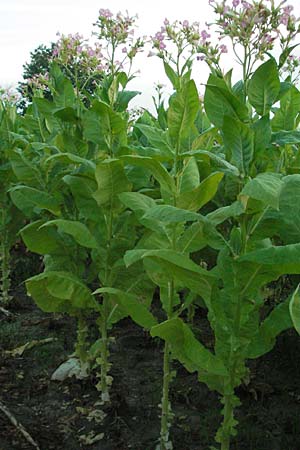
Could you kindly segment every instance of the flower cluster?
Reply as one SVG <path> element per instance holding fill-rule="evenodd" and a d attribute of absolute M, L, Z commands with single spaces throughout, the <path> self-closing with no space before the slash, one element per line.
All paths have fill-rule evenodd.
<path fill-rule="evenodd" d="M 33 91 L 45 91 L 48 89 L 49 83 L 49 74 L 47 73 L 43 74 L 39 73 L 39 74 L 33 76 L 33 77 L 26 79 L 26 83 L 27 87 L 31 89 Z"/>
<path fill-rule="evenodd" d="M 108 9 L 100 9 L 98 19 L 94 25 L 98 30 L 94 33 L 105 50 L 103 57 L 107 69 L 113 73 L 123 69 L 126 61 L 131 65 L 133 59 L 137 53 L 143 50 L 145 38 L 135 38 L 135 24 L 137 16 L 129 16 L 127 11 L 125 15 L 119 12 L 115 15 Z"/>
<path fill-rule="evenodd" d="M 16 104 L 21 98 L 21 97 L 20 93 L 15 90 L 14 88 L 10 87 L 6 88 L 0 87 L 0 102 L 6 105 L 10 105 L 12 106 Z"/>
<path fill-rule="evenodd" d="M 175 69 L 178 74 L 183 75 L 185 70 L 189 69 L 195 56 L 197 60 L 205 60 L 211 65 L 218 65 L 221 54 L 228 52 L 226 45 L 217 46 L 213 47 L 210 40 L 211 36 L 208 29 L 201 29 L 199 22 L 194 22 L 190 24 L 188 20 L 178 21 L 171 23 L 166 18 L 162 27 L 151 39 L 152 47 L 154 51 L 149 52 L 149 56 L 156 55 L 163 59 L 170 64 L 173 64 Z M 174 47 L 177 54 L 174 58 Z"/>
<path fill-rule="evenodd" d="M 157 51 L 157 53 L 151 52 L 149 56 L 156 54 L 160 57 L 163 57 L 170 54 L 171 49 L 166 47 L 168 47 L 167 43 L 175 45 L 178 49 L 181 55 L 187 50 L 187 54 L 193 54 L 198 43 L 201 38 L 199 26 L 199 22 L 194 22 L 190 24 L 188 20 L 177 21 L 170 23 L 168 19 L 165 19 L 163 25 L 160 30 L 153 36 L 151 38 L 152 47 Z"/>
<path fill-rule="evenodd" d="M 53 55 L 53 59 L 57 62 L 66 67 L 71 68 L 77 67 L 77 69 L 82 71 L 87 75 L 97 72 L 102 72 L 105 68 L 103 64 L 103 56 L 101 47 L 97 42 L 93 47 L 89 45 L 88 41 L 81 36 L 78 32 L 74 35 L 70 34 L 66 36 L 58 34 L 60 37 L 54 48 Z"/>
<path fill-rule="evenodd" d="M 208 1 L 217 15 L 216 25 L 218 26 L 219 40 L 228 37 L 231 41 L 233 46 L 233 50 L 238 60 L 244 67 L 244 76 L 248 76 L 257 60 L 263 60 L 265 55 L 272 50 L 279 39 L 282 50 L 286 49 L 299 31 L 300 31 L 299 20 L 292 14 L 293 8 L 290 4 L 285 6 L 287 0 L 282 0 L 277 6 L 274 0 L 223 0 L 219 2 L 215 0 Z M 243 49 L 243 55 L 240 54 L 240 49 Z"/>

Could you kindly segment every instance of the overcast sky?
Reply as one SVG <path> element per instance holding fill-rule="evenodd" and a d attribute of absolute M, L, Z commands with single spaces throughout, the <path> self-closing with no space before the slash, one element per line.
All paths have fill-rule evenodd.
<path fill-rule="evenodd" d="M 22 78 L 22 65 L 30 59 L 29 53 L 41 44 L 47 44 L 58 39 L 56 35 L 58 31 L 65 34 L 78 32 L 88 38 L 91 34 L 93 21 L 95 22 L 100 8 L 108 8 L 114 12 L 128 10 L 131 15 L 138 14 L 139 31 L 141 35 L 153 35 L 160 27 L 166 16 L 172 21 L 177 19 L 182 20 L 199 21 L 205 29 L 205 21 L 212 19 L 211 9 L 208 5 L 208 0 L 185 0 L 181 1 L 159 0 L 142 1 L 136 0 L 110 0 L 106 2 L 99 0 L 0 0 L 0 85 L 8 86 L 16 84 Z M 138 100 L 142 104 L 149 103 L 154 82 L 166 82 L 162 69 L 162 62 L 155 58 L 147 58 L 140 56 L 138 67 L 141 71 L 139 78 L 132 82 L 131 88 L 143 91 L 143 96 Z M 196 66 L 195 74 L 198 81 L 205 82 L 208 73 L 205 65 L 202 61 Z M 295 16 L 300 16 L 300 0 L 289 0 L 288 3 L 295 6 Z M 231 61 L 225 57 L 224 63 L 230 67 Z"/>

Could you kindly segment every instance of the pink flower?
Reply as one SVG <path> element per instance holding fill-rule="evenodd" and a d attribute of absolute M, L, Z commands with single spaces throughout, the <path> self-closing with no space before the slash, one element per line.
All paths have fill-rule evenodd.
<path fill-rule="evenodd" d="M 99 10 L 99 15 L 102 17 L 107 19 L 112 17 L 113 16 L 112 12 L 108 9 L 103 9 L 103 8 Z"/>
<path fill-rule="evenodd" d="M 166 47 L 165 43 L 162 41 L 160 41 L 159 46 L 159 48 L 160 50 L 164 50 Z"/>
<path fill-rule="evenodd" d="M 126 53 L 127 55 L 127 49 L 125 46 L 122 50 L 122 53 Z"/>
<path fill-rule="evenodd" d="M 165 26 L 168 26 L 170 22 L 169 21 L 167 18 L 165 18 L 163 23 L 164 23 Z"/>
<path fill-rule="evenodd" d="M 163 41 L 164 37 L 164 36 L 161 32 L 157 32 L 155 35 L 155 39 L 159 41 Z"/>
<path fill-rule="evenodd" d="M 233 7 L 237 7 L 240 3 L 240 0 L 233 0 L 232 3 Z"/>
<path fill-rule="evenodd" d="M 201 31 L 201 37 L 204 43 L 205 42 L 206 42 L 207 39 L 211 37 L 212 36 L 208 33 L 206 32 L 208 31 L 205 30 Z"/>
<path fill-rule="evenodd" d="M 289 20 L 289 15 L 283 14 L 280 18 L 280 24 L 286 25 L 287 27 Z"/>
<path fill-rule="evenodd" d="M 253 6 L 251 4 L 244 0 L 242 0 L 241 3 L 244 8 L 248 10 L 253 9 Z"/>
<path fill-rule="evenodd" d="M 189 21 L 188 20 L 184 20 L 182 24 L 184 28 L 188 28 L 189 26 Z"/>
<path fill-rule="evenodd" d="M 220 47 L 220 52 L 223 53 L 228 53 L 228 49 L 226 45 L 222 44 Z"/>

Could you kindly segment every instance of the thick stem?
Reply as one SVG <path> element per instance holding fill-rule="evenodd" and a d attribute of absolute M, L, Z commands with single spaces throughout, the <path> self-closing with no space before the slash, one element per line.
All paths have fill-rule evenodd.
<path fill-rule="evenodd" d="M 102 320 L 101 329 L 101 377 L 100 381 L 101 391 L 101 397 L 102 401 L 107 402 L 110 400 L 107 379 L 109 367 L 108 358 L 109 354 L 108 347 L 107 324 L 106 319 Z M 103 310 L 107 309 L 107 303 L 108 299 L 105 294 L 103 302 Z"/>
<path fill-rule="evenodd" d="M 222 433 L 223 435 L 221 445 L 221 450 L 229 450 L 230 448 L 230 443 L 231 427 L 230 423 L 232 422 L 233 418 L 233 409 L 232 405 L 231 396 L 229 395 L 225 395 L 224 398 L 224 419 L 222 427 L 223 428 Z"/>
<path fill-rule="evenodd" d="M 88 329 L 87 324 L 83 316 L 81 314 L 78 318 L 77 331 L 77 341 L 75 351 L 81 363 L 82 364 L 86 362 L 88 357 L 87 350 L 87 343 Z"/>
<path fill-rule="evenodd" d="M 1 223 L 2 233 L 0 247 L 1 270 L 0 291 L 1 303 L 7 306 L 11 299 L 9 294 L 10 284 L 10 254 L 8 240 L 8 234 L 6 220 L 6 216 L 5 207 L 3 207 L 1 217 Z"/>
<path fill-rule="evenodd" d="M 160 450 L 166 450 L 170 449 L 169 435 L 170 421 L 170 409 L 169 395 L 170 373 L 170 354 L 169 345 L 166 341 L 164 349 L 163 378 L 163 382 L 162 405 L 161 425 L 160 440 Z"/>
<path fill-rule="evenodd" d="M 100 382 L 101 390 L 101 395 L 102 401 L 107 402 L 110 400 L 109 396 L 109 392 L 107 380 L 109 367 L 108 356 L 109 356 L 108 343 L 108 336 L 107 329 L 109 313 L 109 298 L 108 294 L 104 294 L 103 299 L 101 324 L 100 328 L 101 336 L 101 378 Z M 109 286 L 110 282 L 110 253 L 111 249 L 112 229 L 112 211 L 110 211 L 107 218 L 107 237 L 106 256 L 105 269 L 104 282 L 104 286 Z"/>

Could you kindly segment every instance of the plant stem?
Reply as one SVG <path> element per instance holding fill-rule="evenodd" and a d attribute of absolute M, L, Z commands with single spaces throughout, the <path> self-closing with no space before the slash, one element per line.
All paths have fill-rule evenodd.
<path fill-rule="evenodd" d="M 82 314 L 78 316 L 77 333 L 77 340 L 75 352 L 79 359 L 81 363 L 85 363 L 87 359 L 86 343 L 88 332 L 88 328 L 85 320 Z"/>
<path fill-rule="evenodd" d="M 232 422 L 233 416 L 233 411 L 231 399 L 232 395 L 225 395 L 224 398 L 224 419 L 222 427 L 223 427 L 223 432 L 224 436 L 221 443 L 221 450 L 229 450 L 230 448 L 230 433 L 231 429 L 230 422 Z"/>
<path fill-rule="evenodd" d="M 107 377 L 109 368 L 108 355 L 109 357 L 108 344 L 108 336 L 107 329 L 109 313 L 109 295 L 104 293 L 103 298 L 103 306 L 100 331 L 101 333 L 101 379 L 100 383 L 101 389 L 101 395 L 102 401 L 107 402 L 109 401 L 109 394 L 108 390 Z M 106 288 L 109 284 L 110 274 L 110 253 L 111 249 L 112 229 L 112 212 L 110 209 L 107 219 L 107 234 L 106 257 L 105 268 L 104 281 L 104 285 Z"/>
<path fill-rule="evenodd" d="M 101 389 L 101 397 L 102 401 L 107 402 L 110 400 L 107 381 L 108 369 L 109 369 L 108 356 L 109 355 L 108 348 L 107 324 L 106 320 L 106 316 L 102 321 L 101 328 L 101 342 L 102 340 L 101 347 L 101 379 L 100 383 Z M 107 310 L 108 296 L 104 295 L 103 303 L 103 307 L 104 311 Z"/>
<path fill-rule="evenodd" d="M 162 406 L 161 424 L 160 441 L 160 450 L 167 450 L 170 448 L 169 437 L 169 431 L 170 423 L 169 419 L 170 411 L 169 395 L 170 373 L 170 353 L 169 344 L 165 341 L 164 351 L 163 374 L 163 383 Z"/>
<path fill-rule="evenodd" d="M 0 248 L 1 270 L 0 290 L 0 294 L 2 298 L 2 304 L 7 305 L 11 298 L 9 294 L 10 284 L 10 256 L 8 240 L 8 233 L 6 221 L 6 215 L 5 204 L 1 212 L 1 224 L 2 232 Z"/>

